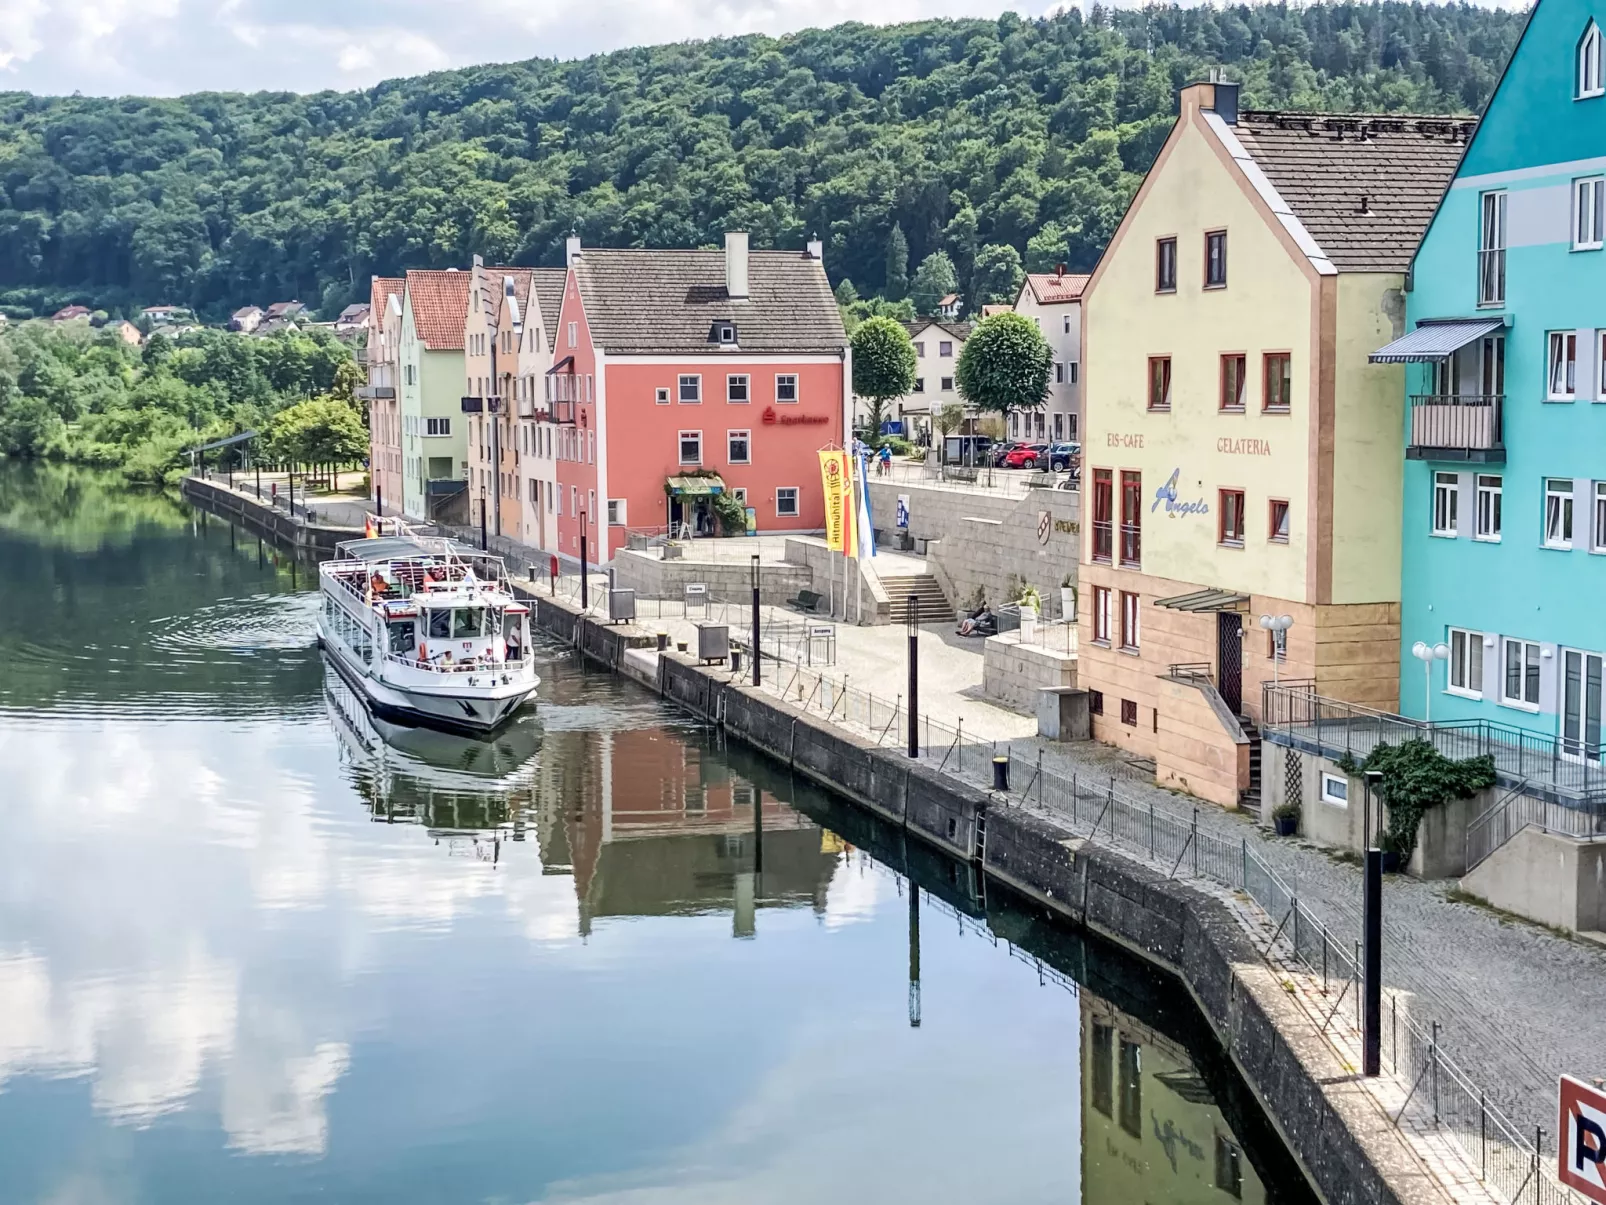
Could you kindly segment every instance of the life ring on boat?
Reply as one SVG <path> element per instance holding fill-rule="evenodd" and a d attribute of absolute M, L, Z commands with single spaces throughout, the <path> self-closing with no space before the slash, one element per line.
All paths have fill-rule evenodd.
<path fill-rule="evenodd" d="M 428 661 L 427 644 L 421 642 L 418 646 L 417 654 L 417 659 L 420 663 L 424 663 Z"/>

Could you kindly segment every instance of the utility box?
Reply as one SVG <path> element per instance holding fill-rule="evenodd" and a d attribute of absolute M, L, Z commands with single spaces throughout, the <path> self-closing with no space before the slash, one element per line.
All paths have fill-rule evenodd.
<path fill-rule="evenodd" d="M 635 589 L 614 588 L 608 591 L 608 615 L 610 623 L 632 622 L 636 617 Z"/>
<path fill-rule="evenodd" d="M 729 660 L 730 650 L 729 626 L 725 624 L 702 623 L 697 625 L 697 655 L 700 662 L 707 663 L 723 662 Z"/>
<path fill-rule="evenodd" d="M 1047 687 L 1039 689 L 1037 705 L 1038 736 L 1056 741 L 1091 740 L 1091 716 L 1088 692 L 1084 689 L 1073 687 Z"/>

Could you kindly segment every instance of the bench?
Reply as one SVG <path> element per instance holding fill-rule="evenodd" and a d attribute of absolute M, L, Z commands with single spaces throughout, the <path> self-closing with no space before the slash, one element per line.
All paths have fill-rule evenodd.
<path fill-rule="evenodd" d="M 797 596 L 787 601 L 787 606 L 795 610 L 806 613 L 814 613 L 823 599 L 822 594 L 808 590 L 800 590 Z"/>
<path fill-rule="evenodd" d="M 944 477 L 949 480 L 973 483 L 977 482 L 977 468 L 970 466 L 947 466 L 944 470 Z"/>

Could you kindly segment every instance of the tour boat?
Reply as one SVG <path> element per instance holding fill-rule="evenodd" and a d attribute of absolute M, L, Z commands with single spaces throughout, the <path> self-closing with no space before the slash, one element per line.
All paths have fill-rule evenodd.
<path fill-rule="evenodd" d="M 512 594 L 501 559 L 452 540 L 419 535 L 394 519 L 368 519 L 366 538 L 339 543 L 335 558 L 320 565 L 321 609 L 318 620 L 318 638 L 338 671 L 380 717 L 461 732 L 484 733 L 500 727 L 532 695 L 538 684 L 530 638 L 529 608 Z"/>

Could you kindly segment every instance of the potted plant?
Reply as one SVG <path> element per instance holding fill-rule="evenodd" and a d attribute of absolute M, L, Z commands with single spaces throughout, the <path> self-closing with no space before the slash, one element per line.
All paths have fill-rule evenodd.
<path fill-rule="evenodd" d="M 1296 804 L 1285 801 L 1277 806 L 1272 813 L 1274 830 L 1278 836 L 1283 837 L 1293 836 L 1296 832 L 1300 815 L 1300 807 Z"/>
<path fill-rule="evenodd" d="M 1063 579 L 1059 590 L 1061 603 L 1061 618 L 1067 621 L 1073 619 L 1076 613 L 1076 590 L 1068 573 Z"/>

